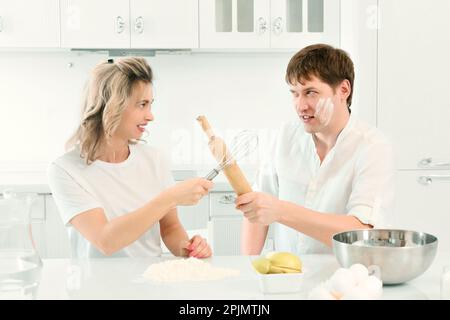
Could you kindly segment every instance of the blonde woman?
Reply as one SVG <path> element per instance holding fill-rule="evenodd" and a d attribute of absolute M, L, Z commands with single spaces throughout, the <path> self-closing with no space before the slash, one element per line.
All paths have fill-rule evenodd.
<path fill-rule="evenodd" d="M 85 94 L 81 124 L 68 143 L 71 150 L 50 164 L 48 173 L 50 187 L 63 221 L 68 228 L 72 249 L 72 255 L 78 258 L 85 257 L 122 256 L 135 257 L 156 256 L 161 254 L 160 238 L 174 255 L 204 258 L 211 256 L 211 250 L 205 239 L 197 235 L 189 239 L 177 216 L 177 205 L 194 205 L 213 187 L 211 182 L 200 177 L 174 184 L 167 161 L 158 150 L 138 142 L 149 123 L 155 119 L 150 108 L 153 102 L 152 79 L 152 70 L 143 58 L 124 58 L 116 61 L 111 59 L 99 64 L 94 68 Z"/>

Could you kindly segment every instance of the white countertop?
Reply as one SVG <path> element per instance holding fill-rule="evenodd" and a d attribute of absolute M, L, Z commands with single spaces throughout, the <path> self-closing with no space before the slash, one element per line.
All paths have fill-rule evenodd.
<path fill-rule="evenodd" d="M 302 259 L 306 272 L 301 292 L 290 294 L 262 294 L 259 288 L 258 278 L 252 269 L 248 256 L 216 256 L 206 260 L 215 266 L 231 268 L 240 270 L 240 275 L 226 278 L 222 280 L 193 282 L 161 283 L 151 282 L 143 278 L 142 274 L 150 264 L 173 258 L 159 258 L 155 257 L 142 259 L 122 258 L 93 259 L 81 261 L 66 259 L 45 259 L 40 284 L 38 290 L 37 299 L 152 299 L 177 300 L 181 299 L 206 300 L 212 300 L 285 299 L 305 299 L 310 290 L 330 277 L 339 266 L 333 255 L 303 255 Z M 439 299 L 440 287 L 440 277 L 443 266 L 450 263 L 450 253 L 438 253 L 430 268 L 419 277 L 404 284 L 392 286 L 384 286 L 382 299 Z"/>

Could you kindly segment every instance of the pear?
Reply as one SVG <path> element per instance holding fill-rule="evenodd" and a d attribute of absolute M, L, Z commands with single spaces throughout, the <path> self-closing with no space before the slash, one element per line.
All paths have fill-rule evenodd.
<path fill-rule="evenodd" d="M 266 274 L 269 273 L 270 267 L 271 267 L 270 262 L 268 259 L 264 258 L 259 258 L 254 260 L 253 259 L 252 264 L 253 266 L 256 271 L 262 274 Z"/>
<path fill-rule="evenodd" d="M 297 273 L 302 271 L 302 263 L 299 257 L 291 253 L 287 252 L 271 252 L 266 255 L 265 258 L 270 261 L 271 273 L 286 273 Z"/>

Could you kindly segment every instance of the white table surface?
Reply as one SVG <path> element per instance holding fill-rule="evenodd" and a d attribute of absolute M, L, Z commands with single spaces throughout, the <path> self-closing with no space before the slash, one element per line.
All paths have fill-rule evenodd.
<path fill-rule="evenodd" d="M 240 275 L 226 278 L 222 280 L 189 282 L 165 283 L 157 283 L 146 280 L 142 275 L 150 264 L 174 257 L 137 259 L 129 258 L 116 258 L 94 259 L 79 261 L 67 259 L 44 259 L 41 279 L 36 299 L 163 299 L 178 300 L 182 299 L 207 300 L 230 299 L 234 300 L 255 299 L 305 299 L 310 290 L 330 277 L 339 266 L 333 255 L 302 255 L 302 260 L 306 271 L 301 291 L 293 294 L 265 294 L 261 293 L 257 276 L 252 269 L 249 256 L 216 256 L 205 260 L 216 266 L 240 270 Z M 433 263 L 427 271 L 419 277 L 404 284 L 392 286 L 383 286 L 383 299 L 439 299 L 440 289 L 440 277 L 444 265 L 450 265 L 450 252 L 438 252 Z"/>

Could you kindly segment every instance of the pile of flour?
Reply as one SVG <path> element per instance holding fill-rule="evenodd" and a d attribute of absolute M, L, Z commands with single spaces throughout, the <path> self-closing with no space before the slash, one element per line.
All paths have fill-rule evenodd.
<path fill-rule="evenodd" d="M 218 280 L 226 277 L 239 275 L 239 270 L 214 267 L 210 264 L 196 258 L 191 257 L 186 259 L 182 259 L 170 260 L 150 265 L 144 273 L 143 276 L 147 279 L 154 281 L 163 282 L 199 281 Z"/>

